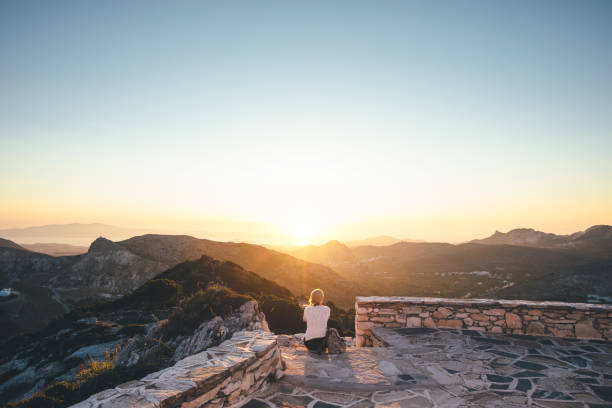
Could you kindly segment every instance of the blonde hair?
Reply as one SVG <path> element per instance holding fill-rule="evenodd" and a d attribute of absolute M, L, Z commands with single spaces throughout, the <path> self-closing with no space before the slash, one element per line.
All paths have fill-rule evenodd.
<path fill-rule="evenodd" d="M 324 293 L 322 289 L 317 288 L 313 290 L 312 289 L 309 300 L 309 305 L 321 305 L 323 302 L 324 297 Z"/>

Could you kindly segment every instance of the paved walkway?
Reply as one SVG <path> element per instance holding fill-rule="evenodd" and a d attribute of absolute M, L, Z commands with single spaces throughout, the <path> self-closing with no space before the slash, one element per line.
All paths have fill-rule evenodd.
<path fill-rule="evenodd" d="M 375 333 L 391 346 L 384 348 L 356 348 L 351 344 L 346 354 L 319 356 L 309 354 L 296 336 L 279 336 L 283 357 L 287 365 L 286 375 L 281 382 L 262 393 L 256 395 L 243 406 L 247 408 L 290 407 L 327 408 L 408 407 L 612 407 L 612 343 L 584 340 L 487 334 L 466 330 L 419 329 L 381 329 Z"/>

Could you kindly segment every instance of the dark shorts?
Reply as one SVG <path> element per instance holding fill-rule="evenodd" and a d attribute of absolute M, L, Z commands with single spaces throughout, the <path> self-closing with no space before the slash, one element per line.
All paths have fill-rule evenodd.
<path fill-rule="evenodd" d="M 310 351 L 318 354 L 322 354 L 326 352 L 327 348 L 327 337 L 323 337 L 319 338 L 315 338 L 308 340 L 304 340 L 304 344 L 308 349 Z"/>

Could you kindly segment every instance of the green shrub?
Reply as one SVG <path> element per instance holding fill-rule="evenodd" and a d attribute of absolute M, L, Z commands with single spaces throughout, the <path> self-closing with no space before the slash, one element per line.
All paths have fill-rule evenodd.
<path fill-rule="evenodd" d="M 252 299 L 251 297 L 239 294 L 227 288 L 215 285 L 210 287 L 204 291 L 200 290 L 183 304 L 181 309 L 173 314 L 169 319 L 163 330 L 163 339 L 171 338 L 181 335 L 189 335 L 203 322 L 211 319 L 216 316 L 223 316 L 233 312 L 243 304 Z"/>
<path fill-rule="evenodd" d="M 14 408 L 60 408 L 64 407 L 63 401 L 57 399 L 46 395 L 42 393 L 38 393 L 25 400 L 13 404 L 9 404 L 9 407 Z"/>
<path fill-rule="evenodd" d="M 135 304 L 148 306 L 152 306 L 158 308 L 176 304 L 181 290 L 179 284 L 173 280 L 167 279 L 154 279 L 147 282 L 136 290 L 131 294 L 119 300 L 124 304 Z"/>
<path fill-rule="evenodd" d="M 306 331 L 306 324 L 303 320 L 303 311 L 294 299 L 287 298 L 283 298 L 272 295 L 264 295 L 258 299 L 260 306 L 266 317 L 270 330 L 278 334 L 292 334 Z"/>
<path fill-rule="evenodd" d="M 2 402 L 9 401 L 23 394 L 31 389 L 35 384 L 30 382 L 26 382 L 22 383 L 11 384 L 4 387 L 0 393 L 0 407 Z"/>
<path fill-rule="evenodd" d="M 44 394 L 49 397 L 62 401 L 68 400 L 78 387 L 78 383 L 62 381 L 56 383 L 45 389 Z"/>

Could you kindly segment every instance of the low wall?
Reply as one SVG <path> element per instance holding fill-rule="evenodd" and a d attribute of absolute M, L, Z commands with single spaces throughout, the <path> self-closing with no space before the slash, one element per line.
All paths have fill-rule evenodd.
<path fill-rule="evenodd" d="M 355 329 L 357 346 L 370 346 L 376 343 L 371 334 L 371 329 L 375 327 L 400 328 L 446 328 L 465 329 L 514 334 L 612 340 L 612 306 L 581 303 L 549 302 L 540 302 L 515 300 L 463 299 L 397 297 L 382 297 L 356 297 L 356 312 Z"/>
<path fill-rule="evenodd" d="M 277 378 L 281 376 L 284 364 L 282 360 L 275 335 L 266 331 L 236 332 L 232 338 L 215 347 L 210 348 L 179 361 L 173 366 L 148 375 L 142 379 L 122 384 L 112 389 L 108 389 L 93 395 L 86 400 L 72 406 L 74 408 L 114 407 L 161 408 L 173 407 L 192 408 L 206 407 L 215 408 L 236 404 L 246 396 L 263 388 L 272 377 Z"/>

